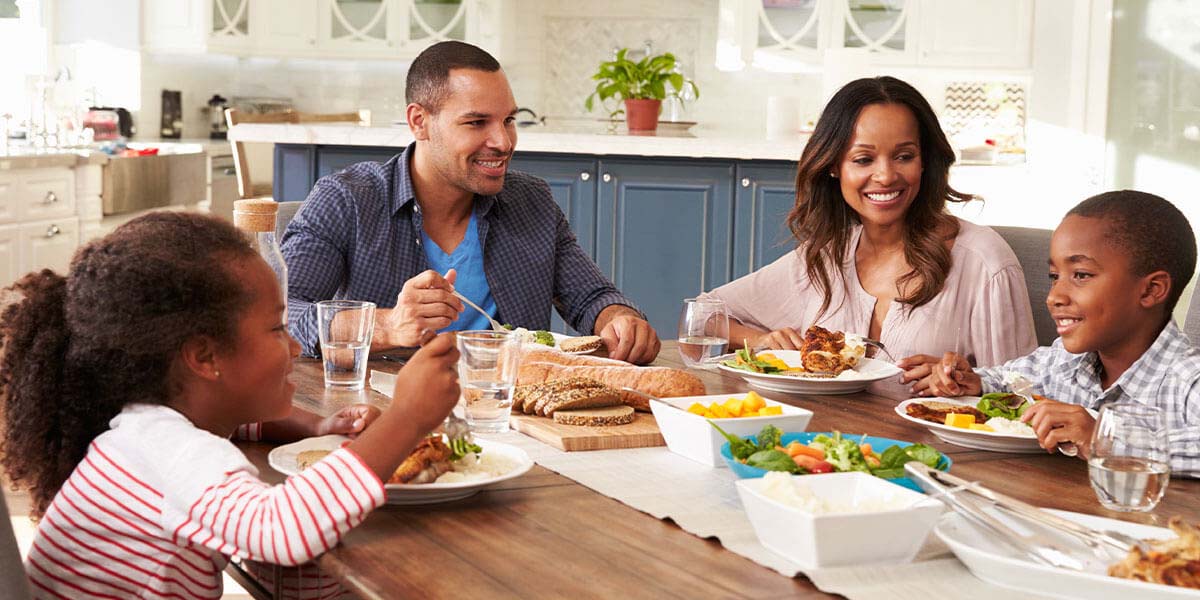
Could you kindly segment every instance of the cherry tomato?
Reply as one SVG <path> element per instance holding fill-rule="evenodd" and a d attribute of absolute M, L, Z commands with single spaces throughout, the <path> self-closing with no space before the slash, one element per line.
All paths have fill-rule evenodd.
<path fill-rule="evenodd" d="M 813 474 L 832 473 L 834 469 L 833 465 L 825 461 L 821 460 L 816 462 L 813 466 L 809 468 L 809 472 Z"/>

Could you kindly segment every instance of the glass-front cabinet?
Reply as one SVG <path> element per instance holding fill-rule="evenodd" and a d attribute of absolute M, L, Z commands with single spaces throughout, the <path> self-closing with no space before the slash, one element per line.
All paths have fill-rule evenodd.
<path fill-rule="evenodd" d="M 512 33 L 512 0 L 143 0 L 143 40 L 148 49 L 187 50 L 261 56 L 328 58 L 412 58 L 430 44 L 445 40 L 463 40 L 479 45 L 497 55 L 503 54 L 503 35 Z M 181 45 L 177 29 L 182 21 L 202 30 L 196 35 L 183 37 L 194 41 Z M 199 15 L 185 20 L 180 15 Z"/>
<path fill-rule="evenodd" d="M 765 70 L 798 72 L 816 69 L 832 55 L 854 55 L 874 64 L 912 66 L 984 66 L 1006 68 L 1028 68 L 1031 44 L 1032 0 L 804 0 L 720 0 L 718 26 L 717 69 L 732 71 L 751 66 Z"/>

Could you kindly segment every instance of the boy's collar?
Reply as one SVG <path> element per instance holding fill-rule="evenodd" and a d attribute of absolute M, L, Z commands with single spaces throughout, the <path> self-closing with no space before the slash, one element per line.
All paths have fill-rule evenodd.
<path fill-rule="evenodd" d="M 1163 365 L 1171 360 L 1170 357 L 1183 353 L 1190 345 L 1190 341 L 1172 320 L 1165 325 L 1149 348 L 1123 373 L 1106 389 L 1101 390 L 1103 396 L 1107 397 L 1118 390 L 1130 399 L 1152 398 L 1161 383 L 1161 377 L 1150 377 L 1146 375 L 1162 369 Z M 1091 384 L 1100 389 L 1102 366 L 1096 351 L 1078 355 L 1079 361 L 1070 361 L 1079 384 Z"/>

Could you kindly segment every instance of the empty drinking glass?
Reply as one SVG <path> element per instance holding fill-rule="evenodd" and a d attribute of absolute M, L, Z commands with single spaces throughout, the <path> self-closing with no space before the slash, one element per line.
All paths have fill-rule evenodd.
<path fill-rule="evenodd" d="M 513 401 L 512 396 L 513 388 L 516 382 L 520 359 L 521 341 L 510 332 L 484 331 L 462 331 L 457 334 L 457 345 L 460 355 L 458 364 L 459 378 L 465 417 L 472 432 L 494 433 L 507 431 Z"/>
<path fill-rule="evenodd" d="M 1106 508 L 1118 511 L 1148 511 L 1153 509 L 1163 496 L 1169 480 L 1169 441 L 1165 415 L 1159 407 L 1130 403 L 1115 403 L 1101 408 L 1092 437 L 1089 464 L 1090 482 L 1101 504 Z"/>
<path fill-rule="evenodd" d="M 726 305 L 722 300 L 691 298 L 685 299 L 679 322 L 678 337 L 678 348 L 682 359 L 688 367 L 702 367 L 711 364 L 714 358 L 725 353 L 728 345 L 729 331 L 729 320 Z"/>
<path fill-rule="evenodd" d="M 318 330 L 324 367 L 325 386 L 354 390 L 362 389 L 365 383 L 367 364 L 373 329 L 375 304 L 370 302 L 349 300 L 333 300 L 317 302 Z"/>

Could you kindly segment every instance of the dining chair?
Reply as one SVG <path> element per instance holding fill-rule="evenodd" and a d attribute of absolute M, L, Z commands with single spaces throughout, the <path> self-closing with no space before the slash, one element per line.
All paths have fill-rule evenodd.
<path fill-rule="evenodd" d="M 4 494 L 0 491 L 0 549 L 0 590 L 4 590 L 2 597 L 17 600 L 28 600 L 31 595 L 18 544 L 12 527 L 12 523 Z"/>
<path fill-rule="evenodd" d="M 1191 341 L 1193 345 L 1200 346 L 1200 291 L 1193 289 L 1189 302 L 1184 323 L 1184 332 Z"/>
<path fill-rule="evenodd" d="M 1055 324 L 1044 304 L 1050 289 L 1050 283 L 1047 273 L 1047 264 L 1050 248 L 1051 230 L 1019 227 L 998 227 L 992 227 L 1012 249 L 1022 267 L 1030 302 L 1033 310 L 1034 323 L 1037 340 L 1040 346 L 1049 346 L 1058 337 Z"/>
<path fill-rule="evenodd" d="M 359 125 L 366 125 L 370 123 L 370 110 L 363 109 L 356 112 L 334 113 L 308 113 L 289 110 L 281 112 L 265 113 L 246 113 L 237 109 L 226 109 L 225 116 L 229 128 L 242 123 L 272 124 L 333 123 L 351 123 Z M 250 173 L 250 162 L 258 162 L 251 159 L 251 149 L 257 144 L 237 141 L 231 141 L 235 169 L 238 185 L 239 195 L 242 199 L 272 197 L 273 193 L 273 185 L 271 181 L 256 180 Z M 271 144 L 258 145 L 263 147 Z"/>
<path fill-rule="evenodd" d="M 278 243 L 282 243 L 283 235 L 286 230 L 288 225 L 298 211 L 304 203 L 303 201 L 278 202 L 278 209 L 276 217 L 276 239 Z"/>

